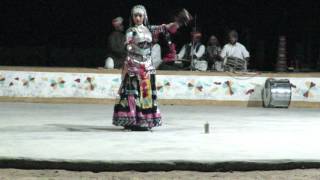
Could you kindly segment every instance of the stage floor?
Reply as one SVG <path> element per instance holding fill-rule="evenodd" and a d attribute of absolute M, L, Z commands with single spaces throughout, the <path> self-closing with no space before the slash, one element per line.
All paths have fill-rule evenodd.
<path fill-rule="evenodd" d="M 21 159 L 53 161 L 65 161 L 76 162 L 80 161 L 121 162 L 179 162 L 183 161 L 203 163 L 228 162 L 234 161 L 243 162 L 269 162 L 273 163 L 286 162 L 320 162 L 320 145 L 319 141 L 320 133 L 320 114 L 319 109 L 273 109 L 205 106 L 160 106 L 163 117 L 163 127 L 154 128 L 152 132 L 128 132 L 119 127 L 111 126 L 113 106 L 109 105 L 67 104 L 4 103 L 0 103 L 0 159 Z M 210 125 L 210 134 L 204 134 L 204 125 L 208 121 Z"/>

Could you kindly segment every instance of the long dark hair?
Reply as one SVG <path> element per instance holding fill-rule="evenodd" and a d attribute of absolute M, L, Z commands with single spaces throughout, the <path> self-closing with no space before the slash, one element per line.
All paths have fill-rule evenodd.
<path fill-rule="evenodd" d="M 213 36 L 215 38 L 217 42 L 216 45 L 216 46 L 220 47 L 220 43 L 217 37 L 213 35 L 211 35 L 208 40 L 207 42 L 207 46 L 211 46 L 212 44 L 211 45 L 210 40 Z"/>

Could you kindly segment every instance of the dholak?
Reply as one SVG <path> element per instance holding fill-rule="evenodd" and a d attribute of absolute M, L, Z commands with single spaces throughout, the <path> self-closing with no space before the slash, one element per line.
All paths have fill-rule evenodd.
<path fill-rule="evenodd" d="M 268 108 L 271 107 L 288 108 L 290 104 L 292 94 L 290 81 L 287 79 L 276 80 L 271 78 L 270 78 L 266 80 L 264 88 L 262 94 L 263 102 L 263 106 Z"/>
<path fill-rule="evenodd" d="M 227 71 L 241 71 L 245 70 L 246 60 L 240 59 L 241 58 L 231 57 L 227 57 L 224 62 L 224 70 Z"/>
<path fill-rule="evenodd" d="M 202 71 L 206 71 L 208 67 L 208 65 L 207 61 L 203 60 L 193 60 L 194 68 L 196 70 Z"/>
<path fill-rule="evenodd" d="M 214 69 L 219 72 L 220 72 L 224 71 L 223 64 L 223 62 L 221 61 L 215 61 L 214 65 Z"/>

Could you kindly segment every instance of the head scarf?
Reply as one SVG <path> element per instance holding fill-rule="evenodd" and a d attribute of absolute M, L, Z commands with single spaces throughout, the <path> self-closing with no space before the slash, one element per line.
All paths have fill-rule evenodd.
<path fill-rule="evenodd" d="M 134 26 L 134 24 L 133 19 L 132 19 L 135 14 L 141 14 L 144 18 L 143 23 L 146 27 L 148 24 L 148 18 L 146 10 L 144 6 L 142 5 L 136 5 L 132 8 L 131 13 L 130 22 L 130 26 Z"/>

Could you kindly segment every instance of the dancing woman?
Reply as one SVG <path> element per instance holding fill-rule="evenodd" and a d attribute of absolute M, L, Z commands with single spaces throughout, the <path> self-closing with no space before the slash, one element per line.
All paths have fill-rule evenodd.
<path fill-rule="evenodd" d="M 150 26 L 148 22 L 148 16 L 145 7 L 141 5 L 136 5 L 131 9 L 130 26 L 126 33 L 126 41 L 125 43 L 127 51 L 127 57 L 125 61 L 121 76 L 122 80 L 118 94 L 121 99 L 117 99 L 114 109 L 113 120 L 113 124 L 117 126 L 122 126 L 126 129 L 137 131 L 147 131 L 154 127 L 161 125 L 161 115 L 158 106 L 156 88 L 156 72 L 152 62 L 151 50 L 153 37 L 158 35 L 160 33 L 169 32 L 174 33 L 181 24 L 177 22 L 156 26 Z M 185 19 L 192 19 L 187 16 Z"/>

